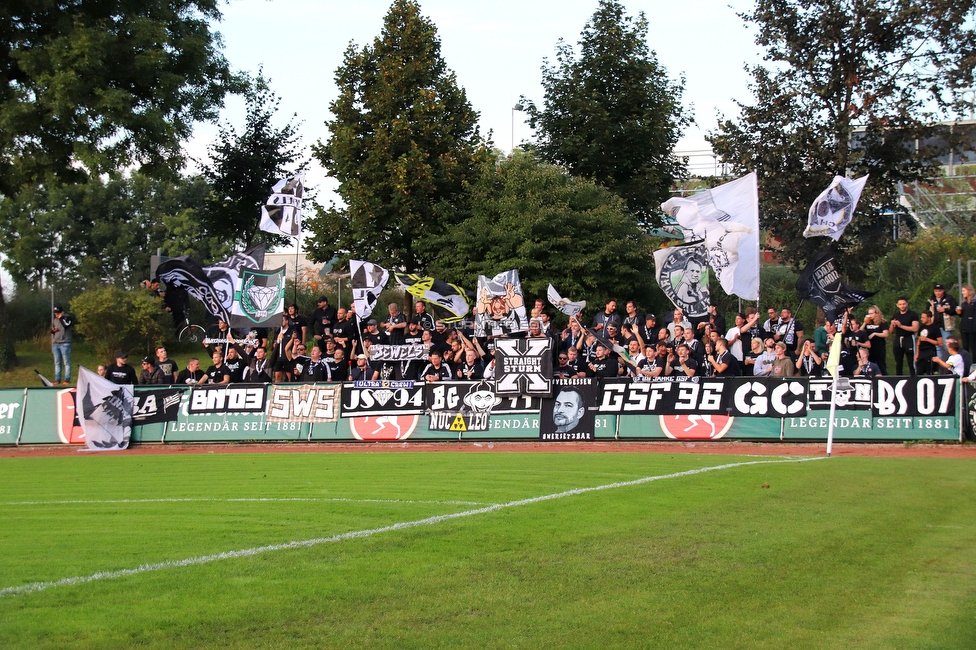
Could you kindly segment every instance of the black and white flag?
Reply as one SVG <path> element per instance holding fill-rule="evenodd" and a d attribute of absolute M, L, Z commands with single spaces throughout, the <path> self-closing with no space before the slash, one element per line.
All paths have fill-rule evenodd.
<path fill-rule="evenodd" d="M 547 296 L 551 304 L 564 314 L 571 317 L 576 316 L 581 313 L 586 306 L 586 301 L 579 301 L 575 302 L 560 296 L 553 285 L 549 284 L 548 289 Z"/>
<path fill-rule="evenodd" d="M 263 242 L 245 251 L 236 253 L 226 259 L 203 268 L 216 294 L 227 313 L 232 313 L 234 309 L 235 295 L 239 288 L 241 275 L 245 269 L 258 270 L 263 269 L 266 246 Z M 249 325 L 240 324 L 235 326 L 245 327 Z"/>
<path fill-rule="evenodd" d="M 389 272 L 381 266 L 366 261 L 350 260 L 352 294 L 358 317 L 364 320 L 368 319 L 376 305 L 379 297 L 389 279 Z"/>
<path fill-rule="evenodd" d="M 802 235 L 807 238 L 821 236 L 831 237 L 835 241 L 839 240 L 847 226 L 851 223 L 856 206 L 868 179 L 866 175 L 858 179 L 849 179 L 839 176 L 835 176 L 830 186 L 820 194 L 810 207 L 808 218 L 808 224 Z"/>
<path fill-rule="evenodd" d="M 305 172 L 278 181 L 272 188 L 272 194 L 261 209 L 260 229 L 267 232 L 292 237 L 298 237 L 301 231 L 302 202 L 304 191 L 304 184 Z"/>
<path fill-rule="evenodd" d="M 708 283 L 707 249 L 702 241 L 694 243 L 663 248 L 654 252 L 657 281 L 664 293 L 685 316 L 694 317 L 707 317 L 710 298 Z"/>
<path fill-rule="evenodd" d="M 78 420 L 84 433 L 87 447 L 91 450 L 117 450 L 126 449 L 130 440 L 134 409 L 133 385 L 118 385 L 80 366 L 77 391 L 81 404 Z"/>
<path fill-rule="evenodd" d="M 736 295 L 746 300 L 759 300 L 759 233 L 757 176 L 754 172 L 738 179 L 687 197 L 675 197 L 662 204 L 662 209 L 670 215 L 682 230 L 686 242 L 703 240 L 707 249 L 709 263 L 725 292 Z"/>
<path fill-rule="evenodd" d="M 852 287 L 841 280 L 839 273 L 836 268 L 833 251 L 825 249 L 810 260 L 796 282 L 796 288 L 801 298 L 817 305 L 822 308 L 828 321 L 834 321 L 848 309 L 856 306 L 875 293 Z"/>
<path fill-rule="evenodd" d="M 202 303 L 205 309 L 212 315 L 230 323 L 230 314 L 224 303 L 221 295 L 212 284 L 204 268 L 190 256 L 170 258 L 162 263 L 157 267 L 157 277 L 169 287 L 173 287 L 184 290 L 192 297 Z M 234 287 L 230 288 L 232 300 Z"/>

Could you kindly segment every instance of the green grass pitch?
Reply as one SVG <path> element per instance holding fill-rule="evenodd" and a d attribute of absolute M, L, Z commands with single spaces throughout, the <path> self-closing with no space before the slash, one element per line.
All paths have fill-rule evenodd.
<path fill-rule="evenodd" d="M 460 648 L 976 648 L 976 473 L 970 460 L 844 458 L 742 465 L 492 509 L 488 506 L 714 466 L 782 459 L 726 456 L 606 453 L 406 453 L 162 454 L 0 459 L 0 648 Z M 287 548 L 278 545 L 378 529 L 383 532 Z M 217 559 L 214 554 L 271 546 L 263 552 Z M 119 575 L 115 572 L 162 563 L 162 567 Z M 58 580 L 105 574 L 77 585 Z M 473 511 L 470 516 L 436 520 L 436 516 Z M 46 587 L 26 593 L 17 589 L 34 582 Z M 185 566 L 178 563 L 195 557 L 211 560 Z M 390 529 L 395 524 L 421 521 L 422 525 Z"/>

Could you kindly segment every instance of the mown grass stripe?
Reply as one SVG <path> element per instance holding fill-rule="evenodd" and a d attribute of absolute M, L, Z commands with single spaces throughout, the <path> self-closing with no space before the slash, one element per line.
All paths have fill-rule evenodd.
<path fill-rule="evenodd" d="M 316 538 L 231 551 L 185 559 L 143 565 L 134 568 L 109 571 L 45 582 L 38 582 L 0 589 L 0 597 L 23 595 L 56 587 L 69 586 L 168 569 L 205 564 L 222 560 L 249 557 L 269 552 L 312 547 L 320 544 L 369 537 L 377 534 L 436 524 L 452 520 L 500 511 L 504 509 L 519 507 L 599 491 L 635 486 L 655 481 L 696 475 L 708 472 L 754 465 L 796 463 L 822 459 L 827 457 L 803 457 L 781 460 L 758 460 L 712 466 L 590 487 L 576 488 L 556 493 L 512 501 L 459 512 L 433 516 L 408 522 L 401 522 L 376 528 L 348 532 L 328 537 Z"/>

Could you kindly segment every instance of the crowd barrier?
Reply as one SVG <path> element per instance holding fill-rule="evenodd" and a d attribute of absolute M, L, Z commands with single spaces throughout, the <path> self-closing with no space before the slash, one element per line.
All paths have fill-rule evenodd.
<path fill-rule="evenodd" d="M 231 385 L 226 387 L 134 387 L 136 409 L 131 439 L 133 443 L 279 441 L 498 440 L 502 439 L 563 440 L 656 439 L 701 440 L 821 441 L 827 438 L 831 390 L 830 380 L 733 378 L 669 382 L 640 382 L 628 380 L 554 380 L 552 397 L 525 395 L 496 396 L 494 384 L 483 382 L 364 382 L 340 384 Z M 847 441 L 961 440 L 969 411 L 957 377 L 885 377 L 853 381 L 836 399 L 834 438 Z M 81 444 L 84 438 L 75 416 L 76 388 L 0 389 L 0 445 Z M 580 430 L 566 433 L 555 430 L 553 406 L 559 393 L 570 386 L 581 387 L 586 402 Z"/>

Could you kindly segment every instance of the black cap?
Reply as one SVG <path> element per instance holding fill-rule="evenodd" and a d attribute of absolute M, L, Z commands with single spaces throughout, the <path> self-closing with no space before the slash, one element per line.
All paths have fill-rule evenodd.
<path fill-rule="evenodd" d="M 116 353 L 115 358 L 127 358 L 127 356 L 128 356 L 126 352 L 121 350 Z"/>
<path fill-rule="evenodd" d="M 147 363 L 152 364 L 155 362 L 149 356 L 143 357 L 142 362 L 143 363 Z"/>
<path fill-rule="evenodd" d="M 944 288 L 942 284 L 938 283 L 934 285 L 934 289 L 937 289 L 944 290 Z"/>
<path fill-rule="evenodd" d="M 373 325 L 377 325 L 378 324 L 376 320 L 374 319 L 369 319 L 367 322 L 367 326 Z"/>
<path fill-rule="evenodd" d="M 645 320 L 649 320 L 653 319 L 656 320 L 656 315 L 652 313 L 648 313 L 645 317 Z"/>
<path fill-rule="evenodd" d="M 53 309 L 53 313 L 63 313 L 64 311 L 62 307 L 60 306 L 55 306 Z"/>

